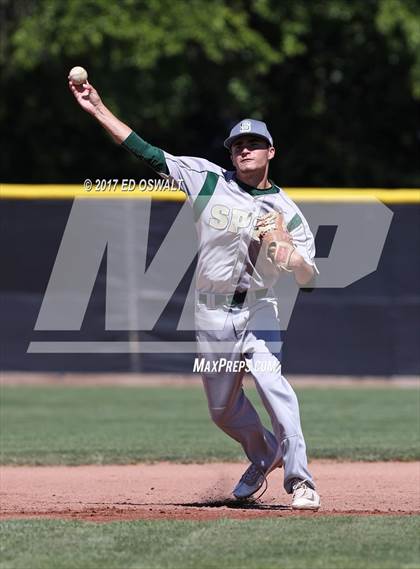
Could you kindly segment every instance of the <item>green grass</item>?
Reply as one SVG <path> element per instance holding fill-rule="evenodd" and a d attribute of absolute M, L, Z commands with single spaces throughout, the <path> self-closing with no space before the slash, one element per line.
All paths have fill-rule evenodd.
<path fill-rule="evenodd" d="M 252 520 L 219 520 L 214 522 L 158 521 L 117 522 L 106 524 L 69 521 L 10 521 L 1 523 L 1 569 L 77 569 L 172 568 L 210 568 L 249 569 L 253 568 L 312 569 L 375 569 L 420 568 L 420 555 L 418 537 L 420 530 L 420 517 L 403 516 L 399 517 L 329 517 Z"/>
<path fill-rule="evenodd" d="M 2 387 L 1 416 L 1 463 L 6 464 L 57 464 L 122 463 L 165 460 L 191 462 L 242 460 L 244 456 L 241 447 L 213 425 L 209 417 L 204 392 L 199 386 L 185 388 L 91 387 L 22 387 Z M 304 389 L 298 393 L 301 404 L 301 416 L 310 458 L 323 457 L 356 460 L 412 460 L 420 458 L 418 439 L 419 428 L 418 391 L 414 389 Z M 262 408 L 255 390 L 249 390 L 250 395 L 267 423 L 267 414 Z"/>

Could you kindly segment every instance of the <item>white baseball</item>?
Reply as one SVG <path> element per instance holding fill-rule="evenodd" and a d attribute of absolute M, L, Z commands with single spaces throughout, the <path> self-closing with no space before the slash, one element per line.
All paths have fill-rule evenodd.
<path fill-rule="evenodd" d="M 77 85 L 84 84 L 87 80 L 88 76 L 87 72 L 83 67 L 79 66 L 75 66 L 70 70 L 69 77 L 72 82 Z"/>

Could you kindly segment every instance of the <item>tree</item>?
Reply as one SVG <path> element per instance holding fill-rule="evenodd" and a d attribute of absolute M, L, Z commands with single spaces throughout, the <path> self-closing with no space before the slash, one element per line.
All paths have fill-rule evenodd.
<path fill-rule="evenodd" d="M 4 26 L 0 54 L 2 64 L 0 121 L 9 134 L 8 148 L 2 155 L 2 169 L 7 181 L 72 182 L 88 177 L 130 177 L 144 171 L 126 154 L 117 155 L 105 137 L 72 102 L 65 83 L 68 70 L 75 64 L 87 67 L 92 82 L 115 112 L 150 141 L 175 153 L 204 155 L 228 167 L 229 160 L 220 143 L 232 124 L 246 115 L 267 119 L 276 139 L 281 159 L 273 166 L 273 177 L 285 185 L 419 185 L 420 173 L 415 159 L 420 148 L 413 115 L 418 117 L 420 93 L 420 8 L 414 0 L 349 0 L 276 2 L 272 0 L 176 0 L 123 0 L 117 3 L 101 0 L 44 0 L 3 3 Z"/>

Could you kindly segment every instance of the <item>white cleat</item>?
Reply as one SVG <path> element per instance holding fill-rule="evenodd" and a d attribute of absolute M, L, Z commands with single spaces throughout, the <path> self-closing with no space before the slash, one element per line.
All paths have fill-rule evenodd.
<path fill-rule="evenodd" d="M 237 499 L 242 500 L 247 499 L 260 489 L 266 479 L 264 472 L 254 464 L 252 463 L 247 469 L 233 490 L 233 494 Z"/>
<path fill-rule="evenodd" d="M 320 497 L 316 491 L 306 484 L 305 480 L 296 482 L 293 486 L 293 492 L 292 509 L 301 510 L 318 510 L 320 506 Z"/>

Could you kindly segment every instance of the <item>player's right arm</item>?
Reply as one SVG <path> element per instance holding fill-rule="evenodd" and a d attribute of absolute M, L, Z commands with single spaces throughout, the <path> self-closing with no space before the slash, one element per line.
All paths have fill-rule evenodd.
<path fill-rule="evenodd" d="M 121 145 L 134 154 L 144 160 L 157 172 L 162 175 L 166 175 L 170 172 L 167 167 L 163 151 L 158 148 L 151 145 L 142 139 L 127 125 L 115 116 L 106 106 L 102 101 L 97 91 L 91 84 L 87 82 L 82 85 L 76 85 L 69 78 L 69 87 L 80 106 L 97 120 L 113 138 L 115 142 Z"/>
<path fill-rule="evenodd" d="M 121 121 L 105 106 L 96 90 L 91 84 L 87 82 L 82 85 L 76 85 L 69 78 L 69 86 L 78 103 L 83 109 L 94 117 L 109 133 L 116 142 L 120 145 L 131 134 L 132 130 L 130 127 Z"/>
<path fill-rule="evenodd" d="M 216 177 L 222 175 L 222 168 L 204 159 L 185 156 L 174 156 L 147 142 L 140 137 L 127 125 L 121 121 L 105 106 L 97 92 L 92 85 L 87 82 L 82 85 L 76 85 L 69 79 L 69 86 L 79 105 L 90 114 L 107 130 L 115 141 L 137 157 L 143 160 L 161 176 L 173 178 L 177 186 L 193 199 L 206 185 L 215 185 Z M 210 173 L 210 178 L 207 183 L 207 178 Z"/>

